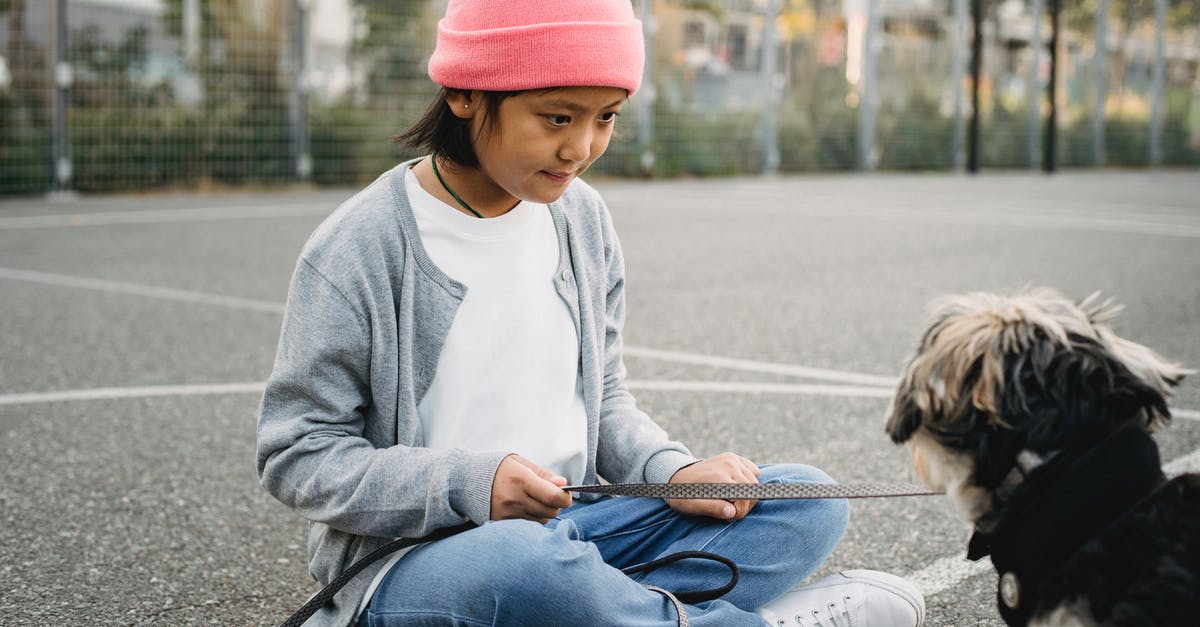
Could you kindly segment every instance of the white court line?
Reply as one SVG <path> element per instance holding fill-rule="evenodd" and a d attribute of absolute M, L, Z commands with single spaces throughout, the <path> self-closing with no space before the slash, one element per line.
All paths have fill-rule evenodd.
<path fill-rule="evenodd" d="M 675 391 L 766 394 L 783 394 L 890 398 L 894 392 L 889 388 L 865 386 L 779 383 L 762 382 L 672 380 L 626 380 L 627 385 L 633 389 L 647 391 Z"/>
<path fill-rule="evenodd" d="M 842 218 L 867 218 L 911 222 L 930 222 L 940 224 L 959 224 L 973 226 L 998 226 L 1024 228 L 1048 228 L 1190 238 L 1200 238 L 1200 226 L 1175 222 L 1098 216 L 1076 217 L 1029 212 L 1008 212 L 996 214 L 954 209 L 916 208 L 897 206 L 852 207 L 839 206 L 835 209 L 811 206 L 775 206 L 759 204 L 748 204 L 752 199 L 744 199 L 746 203 L 737 205 L 738 212 L 753 214 L 789 216 L 812 216 Z M 729 211 L 727 206 L 716 207 L 701 204 L 688 209 L 695 211 Z"/>
<path fill-rule="evenodd" d="M 282 314 L 285 306 L 274 302 L 234 297 L 208 293 L 89 278 L 0 267 L 0 279 L 7 279 L 116 293 L 129 294 L 176 301 L 223 306 L 230 308 Z"/>
<path fill-rule="evenodd" d="M 966 579 L 989 572 L 993 572 L 993 567 L 989 558 L 984 558 L 978 561 L 971 561 L 965 558 L 965 545 L 962 553 L 941 558 L 936 560 L 927 566 L 904 576 L 920 590 L 923 596 L 927 598 L 949 589 L 953 588 Z"/>
<path fill-rule="evenodd" d="M 1200 420 L 1200 411 L 1181 409 L 1177 409 L 1171 408 L 1171 413 L 1172 417 L 1193 420 Z"/>
<path fill-rule="evenodd" d="M 169 396 L 182 396 L 224 394 L 261 393 L 266 385 L 261 382 L 244 382 L 238 383 L 203 384 L 123 387 L 113 387 L 0 395 L 0 406 L 23 404 L 141 398 Z"/>
<path fill-rule="evenodd" d="M 297 203 L 282 205 L 262 205 L 130 211 L 4 217 L 0 218 L 0 230 L 139 224 L 237 220 L 323 215 L 331 212 L 337 202 L 319 203 Z"/>
<path fill-rule="evenodd" d="M 125 294 L 279 314 L 283 313 L 284 305 L 275 302 L 234 297 L 196 291 L 157 287 L 140 284 L 0 267 L 0 279 L 7 279 Z M 795 376 L 835 382 L 873 386 L 893 386 L 896 380 L 890 377 L 829 370 L 786 364 L 761 362 L 631 346 L 625 346 L 624 354 L 629 356 L 728 369 Z"/>
<path fill-rule="evenodd" d="M 1198 450 L 1173 460 L 1163 466 L 1164 472 L 1169 476 L 1174 476 L 1186 473 L 1200 472 L 1200 450 Z"/>
<path fill-rule="evenodd" d="M 629 356 L 728 369 L 795 376 L 846 383 L 890 387 L 896 385 L 897 379 L 892 377 L 837 371 L 785 364 L 761 362 L 742 359 L 710 356 L 705 355 L 632 346 L 625 346 L 624 355 Z"/>
<path fill-rule="evenodd" d="M 265 382 L 235 382 L 230 383 L 151 386 L 111 387 L 0 395 L 0 405 L 30 404 L 60 402 L 139 398 L 145 397 L 251 393 L 261 393 L 265 387 Z M 786 394 L 884 398 L 892 395 L 888 389 L 856 386 L 788 384 L 743 382 L 725 382 L 658 380 L 628 380 L 627 386 L 640 390 L 768 394 Z"/>

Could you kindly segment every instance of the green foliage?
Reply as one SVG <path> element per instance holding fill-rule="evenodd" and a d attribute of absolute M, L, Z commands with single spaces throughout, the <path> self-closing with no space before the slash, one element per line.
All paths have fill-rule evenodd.
<path fill-rule="evenodd" d="M 857 167 L 857 119 L 853 110 L 844 107 L 826 111 L 815 125 L 810 123 L 807 116 L 794 113 L 782 116 L 779 139 L 780 153 L 780 171 L 787 172 L 820 171 L 853 169 Z"/>
<path fill-rule="evenodd" d="M 886 108 L 880 112 L 881 124 L 877 144 L 881 149 L 877 168 L 891 170 L 927 170 L 948 169 L 953 166 L 952 139 L 954 120 L 940 114 L 936 98 L 919 89 L 911 92 L 908 100 L 902 107 Z"/>
<path fill-rule="evenodd" d="M 436 16 L 432 14 L 429 0 L 411 0 L 400 2 L 393 0 L 352 0 L 358 19 L 352 51 L 353 57 L 369 69 L 368 83 L 371 87 L 369 98 L 377 105 L 385 105 L 394 109 L 423 109 L 428 101 L 427 97 L 429 80 L 426 71 L 426 61 L 434 48 L 436 37 Z"/>
<path fill-rule="evenodd" d="M 705 113 L 663 112 L 658 115 L 655 138 L 656 156 L 654 174 L 662 176 L 675 176 L 686 174 L 700 176 L 726 175 L 756 172 L 761 169 L 761 151 L 757 137 L 758 115 L 741 112 Z"/>
<path fill-rule="evenodd" d="M 980 117 L 979 146 L 978 154 L 980 168 L 1026 168 L 1030 166 L 1028 142 L 1028 118 L 1024 108 L 1010 109 L 998 106 Z"/>
<path fill-rule="evenodd" d="M 369 181 L 400 161 L 417 155 L 392 141 L 397 129 L 365 109 L 340 105 L 314 109 L 310 116 L 310 147 L 313 160 L 312 182 L 322 185 L 358 185 Z"/>
<path fill-rule="evenodd" d="M 127 124 L 128 110 L 123 107 L 73 110 L 70 120 L 75 189 L 87 192 L 97 192 L 168 186 L 233 185 L 252 183 L 285 183 L 292 179 L 292 167 L 288 149 L 288 129 L 286 112 L 277 109 L 225 110 L 212 112 L 165 108 L 146 108 L 138 111 L 139 124 Z"/>
<path fill-rule="evenodd" d="M 120 41 L 115 43 L 104 40 L 97 25 L 90 24 L 82 28 L 73 30 L 69 38 L 69 54 L 74 72 L 73 84 L 70 93 L 73 105 L 79 106 L 118 105 L 134 106 L 155 100 L 168 88 L 161 84 L 151 86 L 140 79 L 146 67 L 148 30 L 143 26 L 137 26 L 124 32 Z"/>
<path fill-rule="evenodd" d="M 46 126 L 32 124 L 27 113 L 8 90 L 0 90 L 0 195 L 27 195 L 45 192 L 51 184 L 50 151 L 50 133 Z"/>

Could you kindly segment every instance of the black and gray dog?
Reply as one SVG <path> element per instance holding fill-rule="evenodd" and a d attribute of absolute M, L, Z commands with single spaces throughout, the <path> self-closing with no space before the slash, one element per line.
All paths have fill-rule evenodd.
<path fill-rule="evenodd" d="M 1169 626 L 1200 625 L 1200 474 L 1164 477 L 1157 446 L 1149 434 L 1169 421 L 1169 393 L 1188 371 L 1141 345 L 1117 336 L 1107 324 L 1120 308 L 1092 296 L 1077 304 L 1048 289 L 1038 287 L 1010 296 L 980 293 L 947 297 L 934 303 L 931 323 L 905 369 L 889 411 L 886 429 L 893 442 L 908 445 L 917 475 L 931 488 L 944 490 L 974 527 L 967 556 L 973 560 L 989 555 L 999 576 L 997 597 L 1000 614 L 1009 625 L 1058 625 Z"/>

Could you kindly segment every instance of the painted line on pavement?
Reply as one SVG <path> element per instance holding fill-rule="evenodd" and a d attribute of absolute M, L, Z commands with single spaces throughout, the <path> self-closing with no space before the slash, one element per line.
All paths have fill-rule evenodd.
<path fill-rule="evenodd" d="M 896 385 L 897 379 L 893 377 L 838 371 L 786 364 L 755 361 L 743 359 L 720 357 L 675 351 L 653 349 L 644 347 L 626 346 L 623 355 L 695 365 L 708 366 L 725 369 L 785 375 L 861 385 L 890 387 Z"/>
<path fill-rule="evenodd" d="M 147 397 L 225 394 L 261 393 L 265 387 L 265 382 L 235 382 L 229 383 L 149 386 L 111 387 L 27 393 L 0 394 L 0 405 L 6 405 L 138 398 Z M 646 391 L 678 391 L 732 393 L 814 395 L 885 398 L 892 394 L 888 389 L 853 386 L 733 382 L 688 381 L 671 380 L 627 380 L 630 388 Z"/>
<path fill-rule="evenodd" d="M 908 574 L 904 577 L 915 585 L 921 592 L 927 598 L 957 586 L 963 581 L 972 577 L 994 571 L 989 558 L 984 558 L 978 561 L 970 561 L 965 557 L 966 550 L 964 546 L 962 553 L 937 559 L 926 567 Z"/>
<path fill-rule="evenodd" d="M 236 309 L 282 314 L 285 306 L 274 302 L 227 296 L 202 292 L 152 286 L 148 285 L 82 277 L 9 268 L 0 268 L 0 279 L 16 280 L 42 284 L 85 289 L 114 293 L 126 294 L 198 304 L 214 305 Z"/>
<path fill-rule="evenodd" d="M 261 205 L 128 211 L 1 217 L 0 230 L 96 226 L 140 224 L 175 223 L 207 221 L 241 220 L 324 215 L 330 213 L 336 205 L 337 201 L 325 203 L 300 203 L 281 205 Z"/>
<path fill-rule="evenodd" d="M 845 385 L 804 384 L 761 382 L 680 380 L 634 380 L 625 381 L 631 389 L 642 391 L 677 391 L 698 392 L 811 395 L 881 398 L 889 398 L 894 394 L 891 388 Z"/>
<path fill-rule="evenodd" d="M 1170 221 L 1158 221 L 1127 217 L 1113 217 L 1056 215 L 1034 212 L 1016 212 L 990 213 L 982 211 L 965 211 L 959 208 L 947 209 L 909 207 L 902 204 L 865 206 L 845 206 L 839 203 L 835 210 L 824 206 L 796 206 L 780 207 L 762 204 L 760 198 L 744 197 L 734 207 L 740 213 L 762 215 L 825 217 L 844 219 L 875 219 L 904 222 L 966 225 L 1045 229 L 1045 228 L 1170 237 L 1200 238 L 1200 225 Z M 729 205 L 713 206 L 702 204 L 688 207 L 690 211 L 714 211 L 729 212 Z M 1178 216 L 1185 220 L 1189 216 Z"/>
<path fill-rule="evenodd" d="M 1193 420 L 1200 420 L 1200 411 L 1181 409 L 1176 409 L 1172 408 L 1171 413 L 1172 417 Z"/>
<path fill-rule="evenodd" d="M 9 405 L 121 399 L 144 398 L 152 397 L 262 393 L 265 384 L 261 382 L 244 382 L 238 383 L 175 385 L 126 387 L 112 387 L 0 395 L 0 406 Z"/>
<path fill-rule="evenodd" d="M 67 287 L 86 289 L 192 303 L 213 305 L 236 309 L 282 314 L 285 305 L 275 302 L 235 297 L 198 291 L 159 287 L 140 284 L 0 267 L 0 278 Z M 839 371 L 786 364 L 763 362 L 633 346 L 626 346 L 623 353 L 628 356 L 734 370 L 793 376 L 828 381 L 869 386 L 894 386 L 896 379 L 883 376 Z"/>

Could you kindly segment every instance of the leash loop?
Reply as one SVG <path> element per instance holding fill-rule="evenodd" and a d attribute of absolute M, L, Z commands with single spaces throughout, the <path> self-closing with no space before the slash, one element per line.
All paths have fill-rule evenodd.
<path fill-rule="evenodd" d="M 654 560 L 622 569 L 623 573 L 630 575 L 652 571 L 672 563 L 686 559 L 702 559 L 717 562 L 727 567 L 730 572 L 730 580 L 724 585 L 717 588 L 703 590 L 682 592 L 674 592 L 672 598 L 684 604 L 695 604 L 719 598 L 733 589 L 739 580 L 739 570 L 736 564 L 728 558 L 717 554 L 705 551 L 681 551 Z M 653 589 L 652 586 L 645 587 Z"/>

